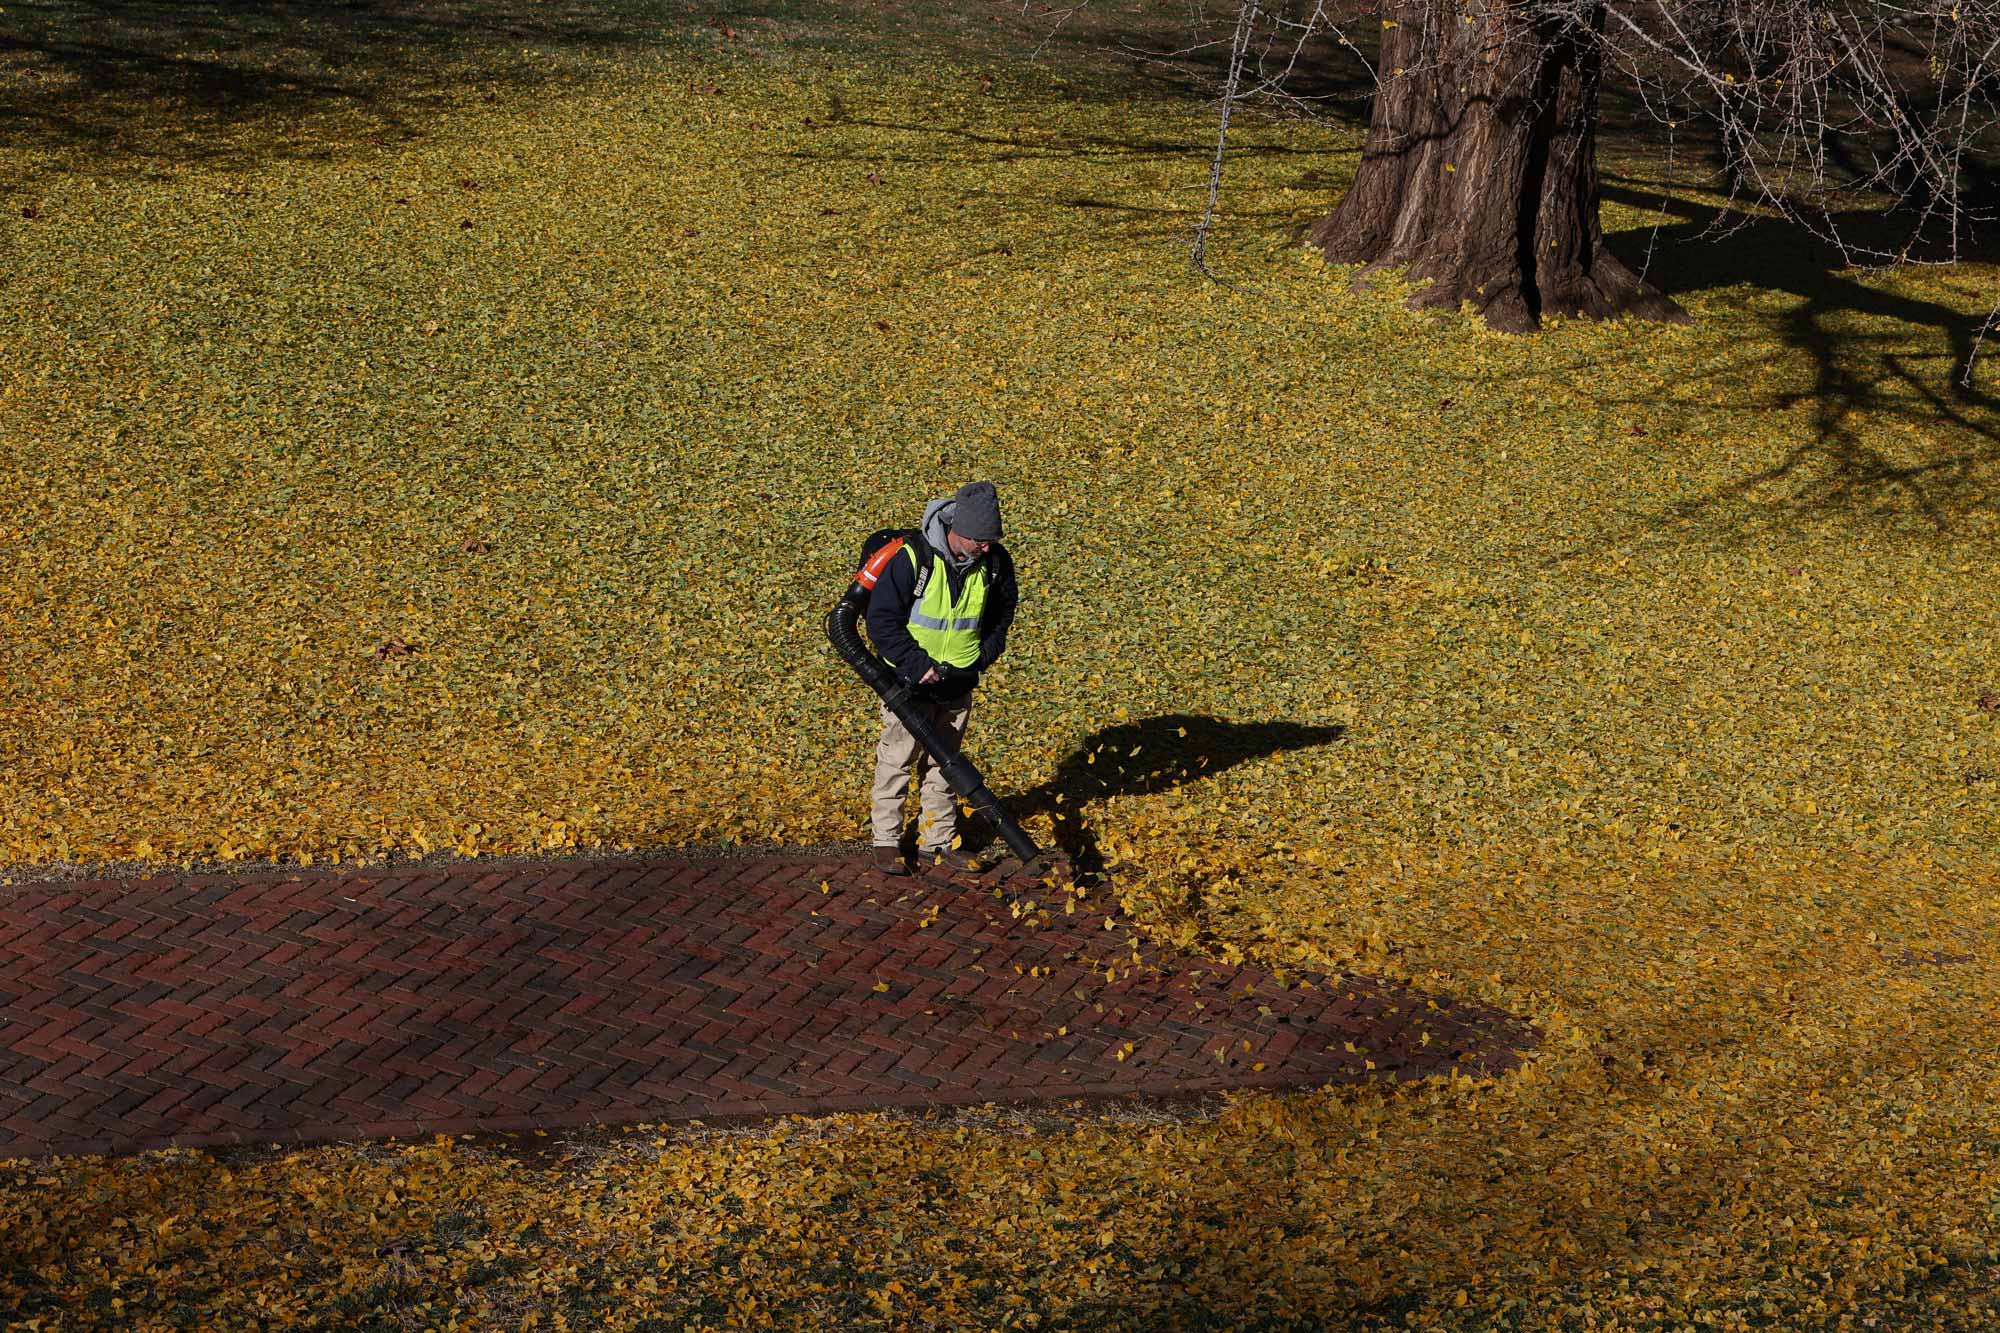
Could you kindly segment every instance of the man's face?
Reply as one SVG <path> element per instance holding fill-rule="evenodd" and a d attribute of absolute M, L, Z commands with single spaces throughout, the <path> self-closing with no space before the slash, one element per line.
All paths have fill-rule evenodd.
<path fill-rule="evenodd" d="M 991 541 L 976 541 L 963 537 L 954 530 L 948 530 L 947 539 L 953 556 L 961 561 L 988 551 Z"/>

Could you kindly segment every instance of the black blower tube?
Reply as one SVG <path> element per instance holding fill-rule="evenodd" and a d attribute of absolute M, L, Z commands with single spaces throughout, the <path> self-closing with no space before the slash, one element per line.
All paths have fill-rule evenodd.
<path fill-rule="evenodd" d="M 856 581 L 830 611 L 826 623 L 828 637 L 837 651 L 878 695 L 935 762 L 950 787 L 995 824 L 1008 846 L 1025 864 L 1040 856 L 1038 848 L 1008 813 L 988 787 L 976 767 L 913 706 L 909 688 L 862 641 L 855 627 L 870 593 Z"/>

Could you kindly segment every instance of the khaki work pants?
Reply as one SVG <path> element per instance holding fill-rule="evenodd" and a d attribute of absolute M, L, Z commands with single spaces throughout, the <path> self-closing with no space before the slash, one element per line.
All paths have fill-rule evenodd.
<path fill-rule="evenodd" d="M 874 846 L 887 847 L 900 845 L 908 784 L 913 767 L 921 771 L 921 817 L 918 834 L 920 854 L 933 855 L 952 846 L 957 836 L 958 812 L 955 796 L 939 770 L 905 726 L 885 705 L 881 710 L 883 728 L 878 742 L 872 794 L 872 830 Z M 920 703 L 933 727 L 956 743 L 962 740 L 970 717 L 970 695 L 954 707 Z"/>

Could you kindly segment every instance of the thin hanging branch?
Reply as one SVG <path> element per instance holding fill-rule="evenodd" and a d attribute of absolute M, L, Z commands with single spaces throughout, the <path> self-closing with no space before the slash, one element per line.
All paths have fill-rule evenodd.
<path fill-rule="evenodd" d="M 1191 261 L 1195 269 L 1207 277 L 1214 278 L 1206 262 L 1206 247 L 1217 204 L 1231 114 L 1239 90 L 1243 64 L 1258 11 L 1254 0 L 1244 0 L 1239 9 L 1220 114 L 1216 147 L 1211 164 L 1206 205 L 1201 219 L 1194 233 L 1191 248 Z"/>

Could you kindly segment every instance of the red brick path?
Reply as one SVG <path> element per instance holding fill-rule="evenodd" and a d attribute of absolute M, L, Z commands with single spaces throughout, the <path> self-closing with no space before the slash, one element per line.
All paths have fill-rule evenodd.
<path fill-rule="evenodd" d="M 576 861 L 420 870 L 168 877 L 0 890 L 0 1157 L 579 1125 L 589 1123 L 1277 1087 L 1508 1068 L 1531 1037 L 1517 1021 L 1355 977 L 1287 977 L 1149 949 L 1090 896 L 1066 913 L 1065 895 L 997 868 L 976 879 L 885 879 L 855 860 Z"/>

